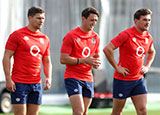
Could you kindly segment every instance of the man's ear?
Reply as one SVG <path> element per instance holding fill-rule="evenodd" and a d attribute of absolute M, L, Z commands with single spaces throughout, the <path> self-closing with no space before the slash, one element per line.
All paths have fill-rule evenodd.
<path fill-rule="evenodd" d="M 134 20 L 135 24 L 137 23 L 138 19 L 135 18 Z"/>
<path fill-rule="evenodd" d="M 82 22 L 85 20 L 87 19 L 83 16 L 82 17 Z"/>
<path fill-rule="evenodd" d="M 33 16 L 28 16 L 28 20 L 30 21 L 32 17 Z"/>

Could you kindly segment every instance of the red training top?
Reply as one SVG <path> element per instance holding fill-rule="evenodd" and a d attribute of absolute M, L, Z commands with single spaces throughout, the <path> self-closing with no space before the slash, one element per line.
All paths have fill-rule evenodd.
<path fill-rule="evenodd" d="M 143 65 L 145 56 L 152 44 L 153 40 L 151 36 L 150 36 L 148 32 L 147 32 L 144 34 L 139 33 L 136 29 L 137 28 L 133 27 L 122 32 L 116 37 L 111 40 L 111 41 L 116 48 L 120 47 L 119 48 L 119 61 L 118 65 L 122 65 L 121 66 L 126 68 L 129 69 L 129 75 L 125 76 L 124 78 L 122 74 L 121 74 L 116 71 L 115 70 L 114 77 L 114 78 L 122 80 L 130 81 L 135 80 L 141 79 L 143 76 L 140 72 L 141 69 Z"/>
<path fill-rule="evenodd" d="M 99 53 L 99 46 L 100 40 L 97 34 L 93 31 L 87 32 L 89 33 L 85 33 L 78 27 L 72 30 L 64 37 L 62 46 L 61 51 L 61 53 L 66 53 L 73 57 L 78 58 L 85 58 L 94 53 Z M 64 77 L 64 79 L 69 78 L 73 78 L 81 80 L 86 81 L 92 82 L 93 81 L 93 77 L 91 69 L 91 65 L 86 64 L 72 65 L 67 65 L 66 63 L 66 69 Z"/>
<path fill-rule="evenodd" d="M 41 64 L 43 56 L 49 56 L 50 54 L 50 49 L 49 51 L 50 45 L 49 40 L 45 35 L 40 32 L 34 32 L 30 31 L 27 27 L 24 27 L 20 29 L 16 31 L 15 31 L 10 35 L 5 48 L 11 50 L 15 52 L 13 56 L 14 58 L 14 62 L 11 76 L 13 81 L 19 83 L 28 83 L 26 84 L 40 83 L 41 81 L 40 73 L 41 71 Z"/>

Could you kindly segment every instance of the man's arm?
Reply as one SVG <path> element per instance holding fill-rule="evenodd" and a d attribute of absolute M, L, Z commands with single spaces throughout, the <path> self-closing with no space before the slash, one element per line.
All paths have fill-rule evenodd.
<path fill-rule="evenodd" d="M 144 74 L 147 73 L 154 59 L 156 52 L 154 47 L 153 44 L 152 45 L 149 49 L 147 57 L 145 66 L 143 66 L 140 72 Z"/>
<path fill-rule="evenodd" d="M 44 56 L 42 60 L 43 66 L 43 70 L 46 77 L 46 79 L 44 81 L 43 85 L 45 86 L 44 89 L 45 90 L 46 90 L 50 89 L 52 80 L 52 66 L 50 56 Z"/>
<path fill-rule="evenodd" d="M 61 53 L 60 60 L 61 64 L 66 64 L 73 65 L 86 63 L 86 64 L 94 66 L 98 66 L 99 68 L 99 66 L 101 63 L 100 64 L 100 59 L 98 57 L 94 57 L 98 54 L 93 54 L 85 58 L 75 58 L 66 53 Z"/>
<path fill-rule="evenodd" d="M 103 50 L 104 53 L 106 57 L 110 63 L 113 67 L 113 69 L 114 67 L 116 71 L 120 73 L 124 76 L 128 75 L 129 73 L 128 74 L 129 70 L 128 69 L 121 66 L 118 66 L 116 62 L 114 56 L 114 52 L 112 51 L 116 49 L 114 45 L 113 45 L 111 41 Z"/>
<path fill-rule="evenodd" d="M 10 69 L 11 71 L 11 57 L 13 56 L 14 52 L 14 51 L 6 49 L 4 53 L 4 56 L 2 61 L 3 63 L 3 67 L 5 75 L 6 83 L 6 89 L 10 91 L 14 92 L 16 87 L 15 86 L 14 82 L 11 80 Z"/>

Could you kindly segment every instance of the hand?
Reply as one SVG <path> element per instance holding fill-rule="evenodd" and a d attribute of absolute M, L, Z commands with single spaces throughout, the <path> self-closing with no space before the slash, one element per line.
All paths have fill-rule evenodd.
<path fill-rule="evenodd" d="M 99 58 L 94 56 L 96 55 L 93 53 L 93 54 L 89 56 L 86 58 L 85 59 L 85 63 L 89 65 L 92 65 L 96 70 L 100 65 L 101 63 Z"/>
<path fill-rule="evenodd" d="M 101 63 L 99 58 L 97 58 L 97 61 L 93 63 L 93 67 L 94 69 L 98 69 Z"/>
<path fill-rule="evenodd" d="M 124 76 L 124 77 L 129 74 L 129 70 L 128 69 L 123 67 L 120 65 L 119 65 L 116 71 Z"/>
<path fill-rule="evenodd" d="M 141 74 L 144 74 L 148 72 L 149 68 L 145 66 L 142 66 L 141 70 L 140 71 Z"/>
<path fill-rule="evenodd" d="M 11 80 L 6 80 L 6 89 L 11 92 L 15 92 L 16 88 L 15 83 L 10 79 Z"/>
<path fill-rule="evenodd" d="M 51 78 L 46 78 L 44 81 L 43 86 L 45 87 L 42 89 L 46 90 L 49 90 L 51 86 Z"/>

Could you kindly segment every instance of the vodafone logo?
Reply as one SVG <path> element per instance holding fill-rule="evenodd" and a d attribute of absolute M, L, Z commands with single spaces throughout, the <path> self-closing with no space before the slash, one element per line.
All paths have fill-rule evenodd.
<path fill-rule="evenodd" d="M 89 47 L 85 47 L 82 52 L 82 56 L 84 57 L 88 57 L 90 55 L 90 51 L 91 51 Z"/>
<path fill-rule="evenodd" d="M 142 56 L 144 54 L 144 50 L 145 51 L 143 47 L 139 46 L 137 49 L 136 55 L 137 53 L 138 56 Z"/>
<path fill-rule="evenodd" d="M 39 54 L 40 50 L 38 46 L 34 45 L 32 47 L 31 45 L 30 51 L 31 55 L 36 56 Z M 34 52 L 33 53 L 33 51 L 34 51 Z M 35 51 L 36 51 L 36 52 L 35 53 Z"/>

